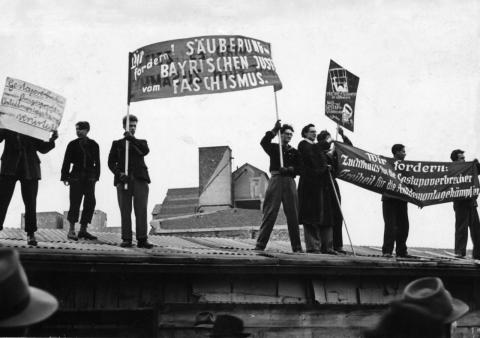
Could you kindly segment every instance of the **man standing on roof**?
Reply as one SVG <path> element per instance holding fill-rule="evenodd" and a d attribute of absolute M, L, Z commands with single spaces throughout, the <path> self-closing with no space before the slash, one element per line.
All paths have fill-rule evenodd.
<path fill-rule="evenodd" d="M 40 160 L 38 156 L 37 151 L 43 154 L 47 153 L 55 147 L 55 141 L 58 137 L 57 131 L 53 131 L 49 141 L 45 142 L 41 140 L 6 129 L 0 129 L 0 142 L 5 141 L 4 150 L 1 157 L 0 180 L 0 230 L 2 230 L 6 215 L 14 190 L 17 181 L 21 182 L 21 192 L 25 207 L 25 230 L 27 233 L 27 244 L 34 246 L 38 245 L 34 234 L 37 230 L 36 207 L 36 203 L 38 191 L 38 183 L 41 178 Z"/>
<path fill-rule="evenodd" d="M 385 226 L 384 231 L 384 237 L 382 249 L 382 253 L 384 257 L 391 258 L 392 256 L 394 245 L 395 243 L 396 256 L 406 258 L 411 257 L 408 255 L 406 243 L 409 231 L 409 224 L 407 202 L 384 194 L 382 197 L 382 207 Z M 406 158 L 405 146 L 401 144 L 394 144 L 391 149 L 395 161 L 402 161 Z"/>
<path fill-rule="evenodd" d="M 470 226 L 470 234 L 473 244 L 472 259 L 480 259 L 480 222 L 477 210 L 477 195 L 476 197 L 462 200 L 454 201 L 453 206 L 455 214 L 455 244 L 454 251 L 457 258 L 465 258 L 468 235 L 468 229 Z M 451 152 L 451 160 L 455 162 L 465 162 L 464 150 L 456 149 Z M 475 159 L 475 164 L 477 167 L 478 172 L 480 172 L 480 165 L 477 159 Z"/>
<path fill-rule="evenodd" d="M 298 197 L 294 177 L 299 175 L 303 167 L 300 155 L 297 150 L 289 145 L 294 132 L 293 127 L 287 124 L 281 125 L 279 119 L 272 130 L 266 132 L 260 143 L 265 152 L 270 156 L 270 164 L 269 169 L 272 176 L 269 182 L 265 197 L 263 209 L 263 218 L 256 244 L 255 250 L 264 250 L 267 244 L 277 218 L 280 206 L 282 203 L 287 220 L 288 229 L 291 245 L 293 252 L 302 252 L 299 230 L 298 215 Z M 278 144 L 272 142 L 272 140 L 277 134 L 279 130 L 281 135 L 283 162 L 283 166 L 280 166 L 280 153 Z"/>
<path fill-rule="evenodd" d="M 100 167 L 99 146 L 95 141 L 87 137 L 90 127 L 89 123 L 85 121 L 81 121 L 76 124 L 76 133 L 78 138 L 69 143 L 66 150 L 61 171 L 61 181 L 70 186 L 70 205 L 67 218 L 70 224 L 70 228 L 66 238 L 76 240 L 80 238 L 90 240 L 94 240 L 98 238 L 87 232 L 87 226 L 91 222 L 96 204 L 95 193 L 95 184 L 99 180 L 100 172 Z M 79 209 L 83 198 L 84 200 L 82 213 L 80 221 L 81 227 L 77 237 L 75 233 L 75 224 L 78 220 L 79 216 Z M 73 166 L 70 172 L 71 165 Z"/>
<path fill-rule="evenodd" d="M 143 158 L 149 153 L 149 148 L 146 140 L 138 139 L 134 137 L 138 120 L 136 116 L 130 114 L 129 119 L 129 125 L 127 128 L 127 116 L 123 117 L 124 138 L 113 141 L 108 159 L 108 164 L 109 168 L 114 174 L 114 184 L 117 190 L 117 196 L 121 214 L 122 240 L 121 247 L 132 247 L 132 223 L 131 219 L 132 205 L 132 201 L 134 207 L 136 226 L 137 247 L 149 249 L 154 246 L 147 239 L 147 207 L 150 179 L 147 167 Z M 126 174 L 125 165 L 126 142 L 129 141 L 128 175 Z M 127 189 L 124 188 L 127 183 Z"/>
<path fill-rule="evenodd" d="M 303 225 L 306 249 L 306 253 L 320 253 L 320 241 L 318 227 L 315 223 L 318 208 L 317 200 L 313 197 L 317 195 L 318 188 L 318 180 L 312 159 L 313 159 L 312 148 L 314 146 L 316 137 L 316 127 L 312 124 L 308 124 L 303 128 L 301 133 L 303 138 L 298 145 L 298 151 L 302 159 L 304 165 L 304 169 L 300 176 L 298 187 L 299 211 L 299 223 Z"/>

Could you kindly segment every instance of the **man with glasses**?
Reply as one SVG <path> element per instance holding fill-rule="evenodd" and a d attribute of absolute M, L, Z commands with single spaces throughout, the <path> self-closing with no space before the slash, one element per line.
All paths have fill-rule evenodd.
<path fill-rule="evenodd" d="M 302 162 L 301 157 L 297 150 L 289 145 L 294 132 L 293 127 L 287 124 L 281 125 L 279 119 L 271 131 L 267 131 L 260 143 L 265 152 L 270 156 L 270 164 L 269 169 L 272 176 L 270 179 L 266 193 L 263 208 L 263 218 L 256 244 L 255 249 L 263 251 L 267 244 L 277 217 L 281 203 L 282 204 L 287 220 L 288 229 L 291 245 L 293 252 L 303 252 L 300 239 L 298 217 L 298 197 L 294 177 L 299 175 L 302 169 Z M 279 144 L 272 143 L 272 139 L 276 136 L 279 131 L 281 135 L 283 162 L 283 166 L 281 166 Z"/>

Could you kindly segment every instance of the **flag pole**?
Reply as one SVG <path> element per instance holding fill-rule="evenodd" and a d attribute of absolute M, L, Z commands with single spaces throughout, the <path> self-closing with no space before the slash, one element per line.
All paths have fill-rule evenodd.
<path fill-rule="evenodd" d="M 334 182 L 330 171 L 328 170 L 329 177 L 335 194 L 336 199 L 342 218 L 343 223 L 345 226 L 345 227 L 350 244 L 351 249 L 354 256 L 356 256 L 348 230 L 344 215 L 343 214 L 340 201 Z"/>
<path fill-rule="evenodd" d="M 277 133 L 279 146 L 280 163 L 280 167 L 283 167 L 283 156 L 282 147 L 281 134 L 280 129 Z M 276 117 L 277 121 L 280 120 L 278 110 L 277 95 L 274 87 L 275 106 L 276 112 Z"/>
<path fill-rule="evenodd" d="M 130 105 L 130 88 L 131 90 L 130 84 L 131 80 L 130 73 L 130 62 L 132 54 L 132 53 L 129 52 L 128 67 L 128 80 L 127 101 L 127 113 L 126 118 L 125 131 L 129 131 L 130 113 L 129 115 Z M 125 147 L 125 173 L 128 177 L 129 150 L 129 142 L 130 141 L 126 140 Z M 128 190 L 128 183 L 124 183 L 124 190 Z"/>

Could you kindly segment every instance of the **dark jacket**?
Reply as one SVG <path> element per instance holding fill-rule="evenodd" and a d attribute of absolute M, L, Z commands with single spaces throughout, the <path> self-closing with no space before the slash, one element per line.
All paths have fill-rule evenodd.
<path fill-rule="evenodd" d="M 61 181 L 85 179 L 96 181 L 98 181 L 100 176 L 100 167 L 99 146 L 94 140 L 87 138 L 83 139 L 79 138 L 70 142 L 67 146 L 61 171 Z M 70 171 L 71 164 L 73 164 L 72 170 Z"/>
<path fill-rule="evenodd" d="M 270 141 L 276 136 L 272 131 L 267 131 L 265 135 L 262 139 L 260 143 L 265 152 L 269 155 L 270 159 L 270 164 L 269 168 L 270 172 L 275 171 L 279 171 L 280 165 L 279 145 Z M 303 168 L 303 163 L 300 155 L 298 151 L 294 148 L 289 145 L 282 146 L 283 161 L 283 165 L 285 168 L 290 167 L 294 167 L 294 172 L 289 174 L 289 176 L 294 177 L 302 172 Z"/>
<path fill-rule="evenodd" d="M 0 175 L 15 176 L 19 178 L 41 180 L 40 160 L 38 156 L 37 151 L 43 154 L 48 152 L 55 147 L 55 141 L 51 140 L 47 142 L 9 130 L 1 129 L 0 132 L 0 142 L 5 141 L 4 151 L 1 157 L 1 162 Z"/>
<path fill-rule="evenodd" d="M 150 178 L 148 173 L 148 169 L 144 161 L 144 157 L 149 153 L 149 148 L 146 140 L 134 139 L 129 142 L 129 160 L 128 171 L 129 177 L 134 177 L 138 179 L 146 181 L 150 183 Z M 125 149 L 126 139 L 125 138 L 113 141 L 108 159 L 108 165 L 114 176 L 114 185 L 121 183 L 119 179 L 121 172 L 125 173 Z"/>
<path fill-rule="evenodd" d="M 315 178 L 313 182 L 313 188 L 306 212 L 302 217 L 311 224 L 316 224 L 320 226 L 333 226 L 342 221 L 341 211 L 338 204 L 341 199 L 339 187 L 335 177 L 336 170 L 338 160 L 337 159 L 337 152 L 329 153 L 330 145 L 323 141 L 313 145 L 311 149 L 311 157 L 312 169 L 315 174 Z M 352 142 L 345 136 L 342 136 L 344 143 L 351 146 Z M 331 169 L 327 169 L 329 165 Z"/>
<path fill-rule="evenodd" d="M 319 179 L 313 161 L 313 150 L 314 144 L 310 143 L 303 139 L 298 146 L 298 151 L 302 159 L 304 167 L 299 179 L 298 187 L 299 209 L 299 224 L 312 224 L 316 223 L 318 217 L 316 216 L 318 207 L 316 198 L 319 187 Z"/>
<path fill-rule="evenodd" d="M 478 206 L 477 200 L 478 196 L 475 196 L 475 197 L 459 200 L 453 202 L 453 207 L 455 211 L 463 211 L 467 209 L 474 208 Z M 477 168 L 477 174 L 480 174 L 480 163 L 477 161 L 475 161 L 475 165 Z"/>

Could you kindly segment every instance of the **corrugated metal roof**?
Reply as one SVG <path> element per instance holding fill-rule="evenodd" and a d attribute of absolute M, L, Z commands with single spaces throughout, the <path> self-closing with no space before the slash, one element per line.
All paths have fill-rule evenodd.
<path fill-rule="evenodd" d="M 119 246 L 121 242 L 121 235 L 116 233 L 107 233 L 95 232 L 99 240 L 91 241 L 81 240 L 77 241 L 67 240 L 67 230 L 53 229 L 40 229 L 36 234 L 38 242 L 38 247 L 27 247 L 25 232 L 20 229 L 5 228 L 0 234 L 0 245 L 19 249 L 23 253 L 29 253 L 33 260 L 36 253 L 68 256 L 77 255 L 88 261 L 89 257 L 97 259 L 102 258 L 119 262 L 127 258 L 136 262 L 148 262 L 153 258 L 160 258 L 173 264 L 178 259 L 190 259 L 189 263 L 202 262 L 207 262 L 211 265 L 217 262 L 225 262 L 229 260 L 233 263 L 241 261 L 250 266 L 265 264 L 271 265 L 290 265 L 305 266 L 309 264 L 330 266 L 372 267 L 383 266 L 400 268 L 405 267 L 413 268 L 418 267 L 450 267 L 470 269 L 475 269 L 478 262 L 470 259 L 459 259 L 455 257 L 452 249 L 422 248 L 409 248 L 409 253 L 416 257 L 410 258 L 385 258 L 381 256 L 381 248 L 374 246 L 354 246 L 356 256 L 353 256 L 349 246 L 345 246 L 348 255 L 330 255 L 322 254 L 292 253 L 289 241 L 270 241 L 265 252 L 254 251 L 255 239 L 243 239 L 208 237 L 149 236 L 149 241 L 156 246 L 151 250 L 136 248 L 123 248 Z"/>

